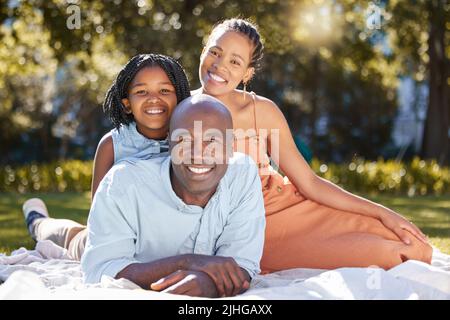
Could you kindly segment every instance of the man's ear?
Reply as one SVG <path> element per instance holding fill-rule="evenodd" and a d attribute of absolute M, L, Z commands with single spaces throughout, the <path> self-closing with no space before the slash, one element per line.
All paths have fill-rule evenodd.
<path fill-rule="evenodd" d="M 253 77 L 255 72 L 255 68 L 253 67 L 249 67 L 244 75 L 243 79 L 243 83 L 246 83 L 250 81 Z"/>
<path fill-rule="evenodd" d="M 124 111 L 128 114 L 131 114 L 132 113 L 131 108 L 129 101 L 129 99 L 128 98 L 124 98 L 121 100 L 124 107 Z"/>

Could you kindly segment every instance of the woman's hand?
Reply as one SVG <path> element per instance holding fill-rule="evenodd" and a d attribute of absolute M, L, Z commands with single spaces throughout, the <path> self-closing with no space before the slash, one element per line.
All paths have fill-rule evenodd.
<path fill-rule="evenodd" d="M 392 231 L 407 245 L 411 244 L 410 233 L 416 237 L 421 241 L 428 244 L 428 240 L 426 236 L 421 232 L 419 228 L 412 223 L 407 220 L 399 214 L 393 211 L 385 208 L 379 216 L 379 220 L 388 228 Z"/>

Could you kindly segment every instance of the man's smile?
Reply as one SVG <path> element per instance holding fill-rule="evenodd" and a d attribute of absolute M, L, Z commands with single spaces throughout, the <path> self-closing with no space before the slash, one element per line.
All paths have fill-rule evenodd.
<path fill-rule="evenodd" d="M 186 170 L 187 173 L 189 177 L 189 179 L 196 180 L 208 180 L 211 175 L 216 167 L 215 165 L 201 165 L 189 164 L 183 166 Z"/>
<path fill-rule="evenodd" d="M 189 166 L 186 168 L 192 172 L 198 174 L 202 174 L 210 171 L 214 168 L 200 167 L 193 167 Z"/>

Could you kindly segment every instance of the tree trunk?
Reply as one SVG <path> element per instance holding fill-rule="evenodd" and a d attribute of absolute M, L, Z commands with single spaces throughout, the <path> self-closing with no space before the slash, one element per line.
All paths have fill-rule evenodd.
<path fill-rule="evenodd" d="M 449 125 L 450 121 L 448 85 L 447 81 L 448 75 L 448 61 L 445 54 L 445 44 L 444 40 L 445 30 L 445 18 L 444 1 L 439 0 L 429 1 L 429 16 L 430 20 L 429 47 L 429 100 L 422 144 L 422 157 L 428 159 L 435 159 L 442 165 L 448 165 L 450 161 L 449 150 L 450 139 L 449 138 Z"/>

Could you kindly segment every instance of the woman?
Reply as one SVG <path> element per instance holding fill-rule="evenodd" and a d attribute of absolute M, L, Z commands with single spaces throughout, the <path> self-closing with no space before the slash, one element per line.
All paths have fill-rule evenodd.
<path fill-rule="evenodd" d="M 229 19 L 217 25 L 212 31 L 200 57 L 199 76 L 202 87 L 192 93 L 206 93 L 222 101 L 232 114 L 235 132 L 235 150 L 247 153 L 252 156 L 260 168 L 266 213 L 266 232 L 265 245 L 261 266 L 263 273 L 298 267 L 329 269 L 341 267 L 365 267 L 374 265 L 388 269 L 410 259 L 420 260 L 430 264 L 432 249 L 423 233 L 414 225 L 395 212 L 381 205 L 349 193 L 330 182 L 317 176 L 310 168 L 297 149 L 286 120 L 277 106 L 268 99 L 245 91 L 246 85 L 251 79 L 262 56 L 263 46 L 257 28 L 251 23 L 242 19 Z M 286 175 L 285 179 L 269 166 L 269 156 Z M 236 88 L 242 81 L 244 85 L 244 92 Z"/>

